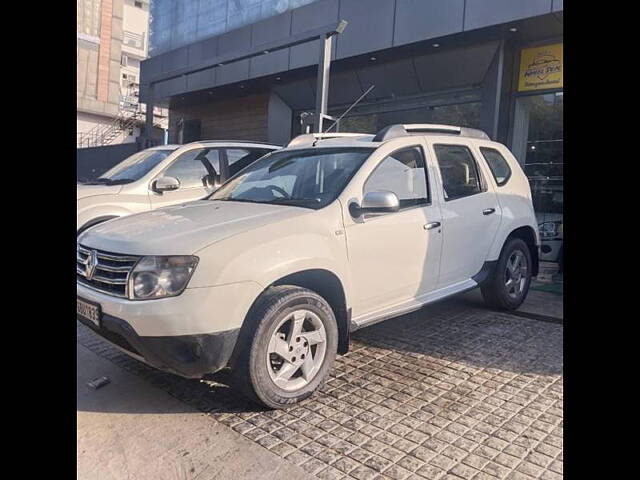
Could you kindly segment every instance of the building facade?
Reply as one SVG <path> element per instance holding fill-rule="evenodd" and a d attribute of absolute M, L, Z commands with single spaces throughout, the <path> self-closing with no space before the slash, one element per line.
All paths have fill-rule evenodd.
<path fill-rule="evenodd" d="M 140 64 L 148 55 L 149 21 L 149 0 L 77 0 L 77 147 L 133 142 L 140 135 L 145 106 L 138 104 Z M 156 109 L 155 122 L 159 127 L 167 127 L 167 112 L 163 109 Z"/>
<path fill-rule="evenodd" d="M 99 125 L 111 124 L 118 113 L 120 101 L 120 63 L 121 57 L 123 0 L 77 0 L 77 134 L 79 138 Z"/>
<path fill-rule="evenodd" d="M 141 101 L 169 108 L 169 137 L 173 143 L 200 139 L 233 138 L 285 143 L 306 128 L 315 111 L 316 74 L 319 57 L 319 39 L 278 49 L 304 34 L 345 19 L 348 27 L 333 40 L 329 96 L 329 114 L 339 116 L 372 85 L 374 89 L 340 121 L 339 130 L 374 133 L 392 123 L 442 123 L 480 128 L 511 148 L 529 176 L 544 239 L 543 259 L 556 262 L 562 259 L 562 223 L 563 1 L 553 0 L 212 0 L 189 1 L 152 0 L 150 58 L 141 63 Z M 246 56 L 269 44 L 260 55 Z"/>

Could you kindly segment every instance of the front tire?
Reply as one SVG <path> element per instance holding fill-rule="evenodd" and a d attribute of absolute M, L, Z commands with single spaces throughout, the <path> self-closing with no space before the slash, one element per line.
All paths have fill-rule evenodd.
<path fill-rule="evenodd" d="M 485 302 L 490 307 L 507 310 L 515 310 L 521 305 L 527 296 L 531 280 L 532 260 L 528 245 L 521 238 L 511 238 L 504 246 L 491 275 L 481 287 L 481 291 Z"/>
<path fill-rule="evenodd" d="M 239 338 L 239 354 L 232 370 L 234 385 L 253 401 L 271 408 L 282 408 L 299 402 L 313 394 L 324 382 L 335 360 L 338 338 L 336 319 L 330 306 L 321 296 L 307 289 L 293 286 L 276 286 L 264 292 L 248 314 L 246 333 Z"/>

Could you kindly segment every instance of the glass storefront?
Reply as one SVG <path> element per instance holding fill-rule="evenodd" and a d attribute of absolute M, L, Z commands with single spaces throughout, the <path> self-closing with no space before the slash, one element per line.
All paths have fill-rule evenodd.
<path fill-rule="evenodd" d="M 458 125 L 478 128 L 480 120 L 480 102 L 440 106 L 432 106 L 407 110 L 366 114 L 362 115 L 355 115 L 344 118 L 340 121 L 340 130 L 345 132 L 366 133 L 376 133 L 388 125 L 397 124 L 409 124 L 424 123 Z"/>
<path fill-rule="evenodd" d="M 536 212 L 541 238 L 541 261 L 558 263 L 559 272 L 562 273 L 563 254 L 563 92 L 555 92 L 536 95 L 522 96 L 517 99 L 514 123 L 514 153 L 522 164 L 531 186 L 534 208 Z"/>
<path fill-rule="evenodd" d="M 446 94 L 434 95 L 409 99 L 400 99 L 394 102 L 379 104 L 360 105 L 353 109 L 347 116 L 343 117 L 333 131 L 375 134 L 387 126 L 395 124 L 416 124 L 423 123 L 457 125 L 475 128 L 480 128 L 480 113 L 481 109 L 480 94 L 476 91 L 466 91 L 453 94 Z M 293 134 L 297 135 L 310 129 L 313 122 L 313 111 L 298 112 L 294 116 Z M 341 116 L 348 107 L 330 108 L 329 114 L 336 118 Z M 333 123 L 329 122 L 326 127 Z"/>

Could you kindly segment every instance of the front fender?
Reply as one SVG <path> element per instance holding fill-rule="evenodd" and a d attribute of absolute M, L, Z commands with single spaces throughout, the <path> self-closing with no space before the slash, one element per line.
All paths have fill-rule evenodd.
<path fill-rule="evenodd" d="M 120 217 L 129 215 L 134 213 L 138 213 L 147 210 L 144 207 L 132 208 L 115 203 L 115 199 L 108 199 L 99 200 L 95 197 L 89 197 L 77 201 L 77 230 L 79 230 L 84 226 L 96 219 L 108 217 Z"/>
<path fill-rule="evenodd" d="M 285 276 L 305 270 L 314 269 L 324 269 L 334 274 L 343 283 L 347 305 L 349 304 L 350 281 L 344 234 L 338 233 L 342 231 L 340 207 L 337 203 L 307 215 L 270 224 L 239 234 L 210 245 L 194 253 L 200 258 L 198 266 L 190 283 L 190 287 L 201 287 L 251 281 L 258 283 L 264 289 Z"/>

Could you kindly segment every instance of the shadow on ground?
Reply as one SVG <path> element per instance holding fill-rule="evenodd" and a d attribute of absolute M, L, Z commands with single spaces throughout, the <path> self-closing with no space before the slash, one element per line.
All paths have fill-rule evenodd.
<path fill-rule="evenodd" d="M 552 376 L 562 375 L 562 325 L 541 322 L 485 309 L 467 297 L 461 296 L 423 308 L 418 311 L 359 330 L 353 334 L 350 353 L 338 358 L 327 384 L 312 399 L 331 391 L 333 383 L 357 383 L 364 374 L 369 382 L 386 385 L 395 379 L 402 384 L 403 374 L 409 374 L 413 383 L 424 389 L 447 380 L 447 374 L 452 374 L 451 381 L 456 384 L 456 372 L 462 369 L 477 371 L 488 369 L 522 374 Z M 128 371 L 144 378 L 152 384 L 200 411 L 215 413 L 240 413 L 261 412 L 265 410 L 249 402 L 227 385 L 229 378 L 225 372 L 216 375 L 216 381 L 189 380 L 153 369 L 131 358 L 104 342 L 87 328 L 78 323 L 78 342 Z M 131 413 L 155 413 L 153 404 L 136 402 L 129 399 L 109 404 L 108 410 L 114 412 L 120 410 Z M 92 409 L 95 405 L 78 401 L 78 410 Z"/>

